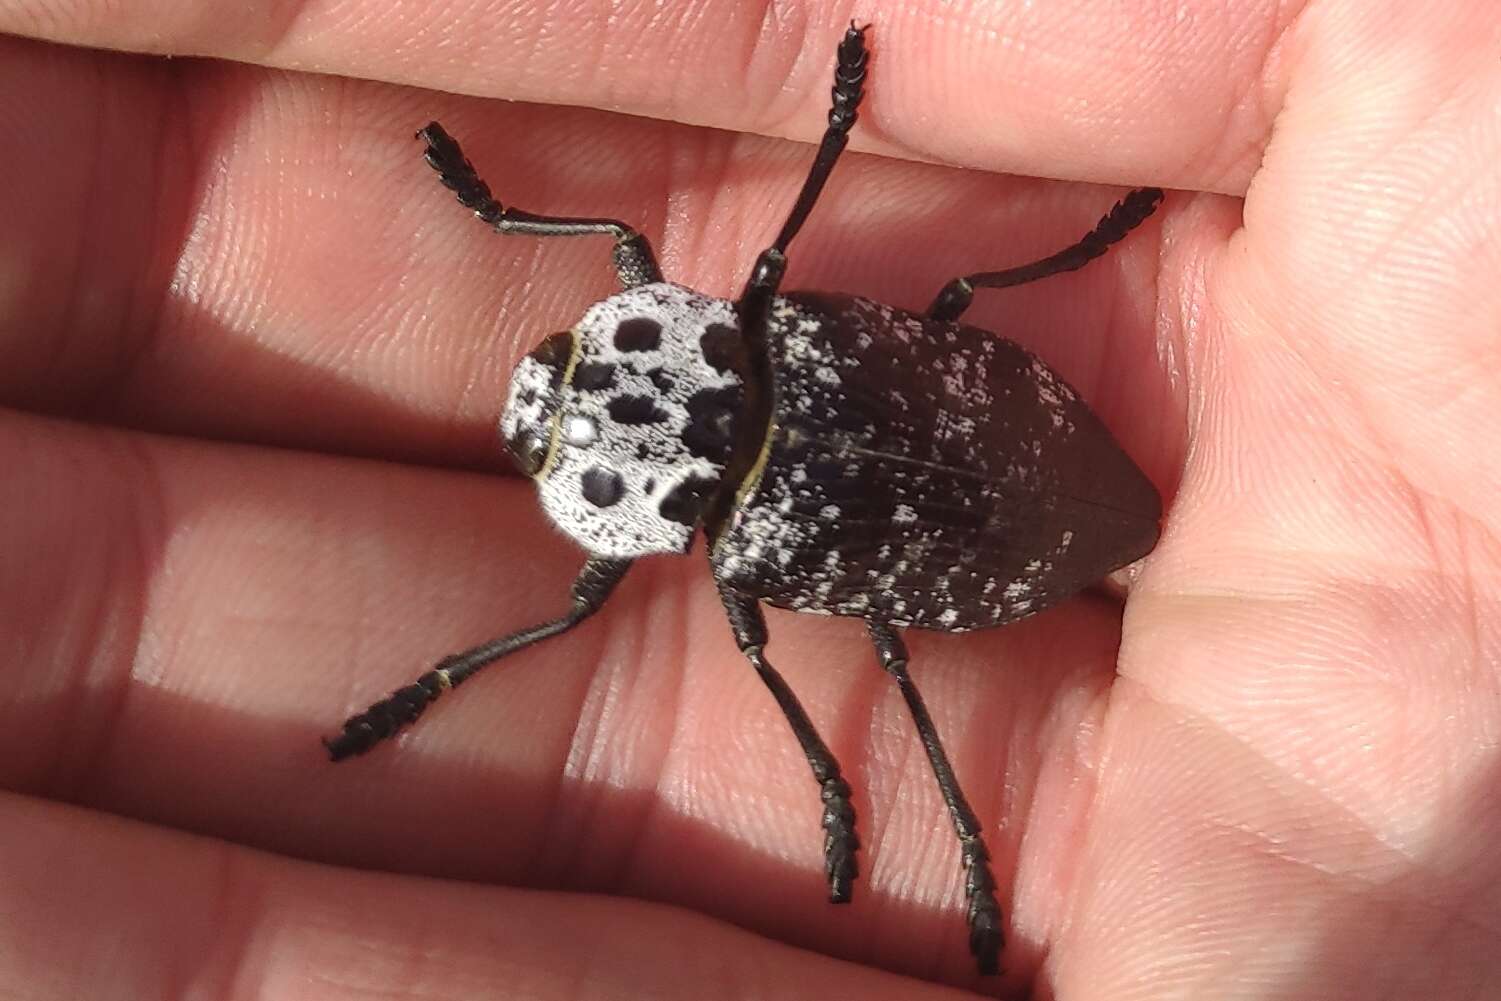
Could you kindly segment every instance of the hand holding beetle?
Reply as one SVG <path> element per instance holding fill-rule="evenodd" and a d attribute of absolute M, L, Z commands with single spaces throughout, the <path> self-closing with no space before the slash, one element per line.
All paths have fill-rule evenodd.
<path fill-rule="evenodd" d="M 212 63 L 161 64 L 10 38 L 0 73 L 53 80 L 20 128 L 8 209 L 23 295 L 0 301 L 7 342 L 8 566 L 0 572 L 14 662 L 3 759 L 14 808 L 0 816 L 0 885 L 19 886 L 0 983 L 30 983 L 68 956 L 58 998 L 242 981 L 276 995 L 287 976 L 371 991 L 476 996 L 522 978 L 539 997 L 576 989 L 579 969 L 624 996 L 754 982 L 777 996 L 913 996 L 912 983 L 785 948 L 777 940 L 903 972 L 969 980 L 953 910 L 962 900 L 940 798 L 857 629 L 775 616 L 771 651 L 851 777 L 863 848 L 855 905 L 838 911 L 818 903 L 817 816 L 779 714 L 730 643 L 703 573 L 686 561 L 644 562 L 598 619 L 446 701 L 403 746 L 349 768 L 321 766 L 301 749 L 335 707 L 395 684 L 462 640 L 553 615 L 574 554 L 538 518 L 528 487 L 482 476 L 336 457 L 340 453 L 453 466 L 482 464 L 509 364 L 609 287 L 601 249 L 471 234 L 389 137 L 441 111 L 507 202 L 627 217 L 651 234 L 670 278 L 727 296 L 775 227 L 808 162 L 806 150 L 569 108 L 507 107 Z M 915 669 L 991 848 L 1008 939 L 1001 991 L 1032 981 L 1054 997 L 1469 997 L 1499 989 L 1488 943 L 1501 909 L 1495 733 L 1501 730 L 1495 424 L 1501 216 L 1492 113 L 1501 71 L 1460 11 L 1434 18 L 1350 3 L 1272 28 L 1275 59 L 1205 74 L 1214 17 L 1175 26 L 1029 25 L 1016 49 L 969 30 L 974 77 L 945 82 L 991 101 L 924 102 L 923 51 L 955 26 L 877 26 L 876 68 L 855 142 L 1037 173 L 1251 192 L 1244 206 L 1230 197 L 1182 195 L 1099 265 L 980 301 L 966 319 L 1024 343 L 1071 379 L 1169 499 L 1164 538 L 1133 583 L 1116 663 L 1116 607 L 1082 598 L 997 633 L 909 635 Z M 919 309 L 952 273 L 1020 263 L 1074 239 L 1116 196 L 870 158 L 845 158 L 789 255 L 791 287 L 843 290 Z M 538 44 L 532 74 L 448 79 L 453 62 L 365 68 L 294 29 L 270 58 L 443 86 L 764 129 L 734 112 L 766 69 L 723 73 L 735 18 L 673 56 L 694 86 L 670 112 L 634 73 L 654 36 L 593 83 L 545 65 L 559 46 Z M 0 15 L 9 31 L 130 48 L 141 44 L 127 23 Z M 789 85 L 820 103 L 829 60 L 811 37 Z M 1056 75 L 1117 48 L 1118 77 Z M 99 78 L 119 107 L 84 130 Z M 227 34 L 174 45 L 249 57 Z M 430 883 L 343 867 L 458 877 L 491 887 Z M 1277 124 L 1236 110 L 1259 87 Z M 612 899 L 503 889 L 514 885 L 619 893 Z M 704 153 L 725 168 L 716 195 L 704 197 Z M 1034 62 L 1043 41 L 1082 58 Z M 805 138 L 806 108 L 779 119 Z M 176 93 L 188 115 L 152 111 Z"/>

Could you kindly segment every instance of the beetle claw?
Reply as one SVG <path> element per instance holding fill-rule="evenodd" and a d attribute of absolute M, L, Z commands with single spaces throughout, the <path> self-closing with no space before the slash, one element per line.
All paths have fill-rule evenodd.
<path fill-rule="evenodd" d="M 992 898 L 989 908 L 977 910 L 972 920 L 969 940 L 970 950 L 977 962 L 980 974 L 988 977 L 999 974 L 999 955 L 1004 942 L 999 911 Z"/>

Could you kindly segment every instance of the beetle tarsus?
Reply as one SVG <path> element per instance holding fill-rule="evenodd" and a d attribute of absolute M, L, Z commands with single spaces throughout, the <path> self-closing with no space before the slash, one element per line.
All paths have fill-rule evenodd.
<path fill-rule="evenodd" d="M 859 872 L 856 858 L 859 842 L 855 829 L 855 815 L 851 801 L 851 789 L 843 778 L 836 775 L 822 781 L 823 814 L 825 870 L 829 885 L 830 900 L 834 903 L 849 903 L 853 895 L 853 883 Z"/>
<path fill-rule="evenodd" d="M 1004 942 L 1001 910 L 995 895 L 996 887 L 990 868 L 988 851 L 979 837 L 963 841 L 961 859 L 966 872 L 967 919 L 970 931 L 969 947 L 982 975 L 995 975 L 999 973 L 999 955 Z"/>

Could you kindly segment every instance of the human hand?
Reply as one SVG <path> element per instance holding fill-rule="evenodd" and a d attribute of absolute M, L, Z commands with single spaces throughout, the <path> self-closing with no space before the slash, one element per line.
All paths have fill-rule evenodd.
<path fill-rule="evenodd" d="M 342 717 L 457 648 L 557 613 L 580 556 L 545 526 L 529 484 L 503 478 L 492 425 L 513 360 L 612 288 L 605 245 L 496 238 L 437 189 L 409 134 L 432 117 L 448 123 L 505 201 L 536 210 L 620 215 L 652 235 L 669 279 L 731 295 L 787 210 L 811 150 L 738 132 L 816 137 L 845 10 L 720 7 L 669 25 L 644 8 L 598 17 L 497 9 L 1 6 L 0 93 L 8 94 L 7 275 L 0 300 L 7 469 L 0 603 L 11 670 L 3 712 L 0 981 L 24 997 L 479 995 L 941 996 L 891 972 L 1067 998 L 1461 998 L 1495 991 L 1498 680 L 1496 369 L 1501 228 L 1494 14 L 1483 3 L 1437 15 L 1391 2 L 1271 10 L 1085 13 L 1007 5 L 872 12 L 874 64 L 854 148 L 1062 178 L 1185 189 L 1132 239 L 1080 273 L 981 297 L 967 319 L 1033 347 L 1076 384 L 1169 498 L 1164 538 L 1133 584 L 1116 662 L 1119 608 L 1089 597 L 991 634 L 909 636 L 914 668 L 995 853 L 1010 936 L 999 986 L 975 980 L 965 949 L 957 850 L 921 751 L 857 624 L 771 613 L 771 654 L 829 740 L 856 790 L 863 870 L 850 908 L 824 904 L 816 795 L 780 713 L 735 649 L 698 561 L 645 563 L 596 621 L 446 698 L 400 745 L 334 768 L 315 742 Z M 787 286 L 849 291 L 918 309 L 953 274 L 1027 261 L 1079 236 L 1119 192 L 857 155 L 845 158 L 793 252 Z M 415 87 L 623 110 L 648 117 L 453 97 Z M 56 47 L 35 41 L 217 56 L 219 63 Z"/>

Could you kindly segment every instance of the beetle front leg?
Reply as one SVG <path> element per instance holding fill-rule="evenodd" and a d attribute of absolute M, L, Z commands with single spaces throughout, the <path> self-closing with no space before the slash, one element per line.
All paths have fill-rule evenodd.
<path fill-rule="evenodd" d="M 441 694 L 466 680 L 482 668 L 506 656 L 568 631 L 600 609 L 628 570 L 632 561 L 589 558 L 571 587 L 572 606 L 566 614 L 556 619 L 508 635 L 443 660 L 417 680 L 348 719 L 337 736 L 322 739 L 331 759 L 337 761 L 366 752 L 379 742 L 394 735 L 401 727 L 413 723 Z"/>
<path fill-rule="evenodd" d="M 835 80 L 831 93 L 832 106 L 817 154 L 793 207 L 772 245 L 760 254 L 741 298 L 742 313 L 752 318 L 761 316 L 779 287 L 786 265 L 786 253 L 789 245 L 808 217 L 848 141 L 848 136 L 857 119 L 857 111 L 862 99 L 868 59 L 864 36 L 870 25 L 858 27 L 852 22 L 838 47 Z"/>
<path fill-rule="evenodd" d="M 969 946 L 982 974 L 991 975 L 999 972 L 999 954 L 1003 944 L 1001 912 L 995 896 L 996 882 L 990 868 L 989 853 L 984 843 L 980 824 L 963 794 L 924 702 L 908 672 L 908 654 L 904 643 L 894 628 L 885 623 L 867 622 L 868 630 L 884 669 L 895 679 L 911 713 L 961 844 L 961 859 L 966 872 L 967 917 L 970 930 Z"/>
<path fill-rule="evenodd" d="M 629 225 L 614 219 L 556 217 L 537 215 L 513 207 L 507 208 L 493 197 L 490 190 L 463 153 L 458 143 L 436 122 L 431 122 L 416 134 L 426 145 L 425 160 L 438 172 L 441 183 L 454 192 L 461 203 L 498 232 L 542 236 L 608 235 L 615 237 L 613 257 L 618 279 L 626 289 L 663 280 L 648 239 Z"/>
<path fill-rule="evenodd" d="M 734 593 L 721 584 L 719 590 L 738 647 L 749 660 L 773 695 L 787 719 L 820 786 L 823 810 L 825 868 L 832 903 L 846 903 L 851 899 L 853 882 L 858 873 L 856 854 L 859 845 L 849 785 L 843 778 L 838 764 L 785 680 L 766 660 L 763 651 L 768 639 L 767 627 L 757 601 Z"/>
<path fill-rule="evenodd" d="M 1111 245 L 1122 239 L 1156 210 L 1164 196 L 1160 188 L 1141 188 L 1131 192 L 1111 209 L 1090 232 L 1074 244 L 1046 258 L 1002 271 L 978 273 L 954 279 L 944 286 L 928 310 L 928 317 L 946 321 L 957 321 L 970 305 L 976 288 L 1000 288 L 1024 284 L 1056 274 L 1078 269 L 1105 253 Z"/>

